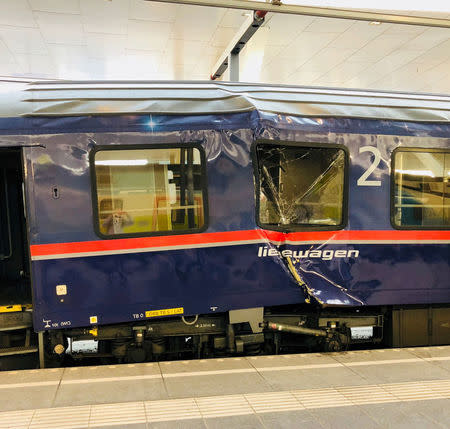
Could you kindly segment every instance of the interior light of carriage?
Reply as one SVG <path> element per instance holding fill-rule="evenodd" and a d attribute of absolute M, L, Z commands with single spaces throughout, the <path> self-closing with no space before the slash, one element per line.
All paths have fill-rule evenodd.
<path fill-rule="evenodd" d="M 419 176 L 428 176 L 433 178 L 436 177 L 431 170 L 410 170 L 396 169 L 395 172 L 405 174 Z"/>
<path fill-rule="evenodd" d="M 149 161 L 146 159 L 132 159 L 128 160 L 96 160 L 94 165 L 115 166 L 141 166 L 148 165 Z"/>

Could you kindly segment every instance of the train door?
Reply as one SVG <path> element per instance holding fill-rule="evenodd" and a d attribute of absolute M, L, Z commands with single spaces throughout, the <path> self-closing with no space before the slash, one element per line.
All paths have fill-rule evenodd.
<path fill-rule="evenodd" d="M 23 192 L 24 194 L 22 159 L 22 148 L 0 148 L 0 155 L 0 370 L 21 366 L 16 362 L 33 359 L 37 351 L 36 340 L 32 330 L 32 301 L 26 219 L 25 214 Z"/>
<path fill-rule="evenodd" d="M 20 149 L 1 149 L 0 154 L 0 306 L 23 305 L 31 304 L 31 294 L 29 268 L 26 221 L 24 211 L 22 162 Z"/>

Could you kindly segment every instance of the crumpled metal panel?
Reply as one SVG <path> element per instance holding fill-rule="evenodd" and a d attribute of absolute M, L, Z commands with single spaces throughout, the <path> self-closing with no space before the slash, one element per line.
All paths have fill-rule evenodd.
<path fill-rule="evenodd" d="M 450 125 L 340 118 L 309 118 L 253 111 L 233 115 L 177 116 L 139 115 L 121 116 L 0 118 L 0 132 L 7 141 L 38 143 L 43 146 L 24 148 L 28 218 L 30 222 L 30 242 L 31 246 L 69 244 L 80 248 L 74 257 L 34 259 L 32 263 L 35 301 L 34 318 L 37 329 L 47 329 L 44 320 L 71 321 L 71 327 L 89 325 L 89 316 L 98 315 L 101 323 L 116 323 L 134 320 L 132 315 L 145 311 L 184 306 L 186 316 L 239 309 L 316 301 L 326 305 L 380 305 L 450 303 L 448 251 L 449 231 L 415 231 L 412 242 L 392 241 L 411 232 L 393 230 L 389 220 L 390 161 L 392 150 L 399 146 L 449 148 Z M 106 243 L 94 233 L 88 156 L 92 145 L 174 144 L 200 141 L 205 150 L 208 174 L 209 226 L 207 232 L 190 236 L 197 244 L 171 248 L 181 236 L 167 236 L 167 248 L 107 254 L 83 253 L 87 244 L 98 250 Z M 255 194 L 251 145 L 260 140 L 330 145 L 341 144 L 348 148 L 350 157 L 349 180 L 350 205 L 347 225 L 344 230 L 282 232 L 259 228 L 255 222 Z M 381 187 L 358 188 L 357 181 L 372 163 L 369 154 L 359 154 L 359 148 L 369 145 L 379 148 L 382 160 L 370 179 L 382 181 Z M 62 303 L 55 293 L 55 285 L 67 284 L 70 293 Z M 54 185 L 59 186 L 61 198 L 53 199 L 51 191 Z M 119 240 L 108 240 L 108 245 L 115 243 L 120 247 Z M 233 236 L 228 241 L 216 237 Z"/>
<path fill-rule="evenodd" d="M 291 232 L 299 229 L 312 228 L 319 232 L 321 228 L 336 229 L 344 222 L 345 153 L 341 148 L 329 147 L 307 147 L 286 145 L 281 142 L 274 144 L 268 140 L 260 143 L 256 150 L 257 154 L 257 181 L 256 194 L 260 226 L 270 229 L 278 229 L 282 232 L 274 243 L 274 234 L 264 230 L 260 231 L 267 240 L 267 253 L 277 258 L 284 264 L 299 286 L 304 290 L 307 300 L 313 297 L 319 304 L 362 305 L 363 301 L 350 293 L 347 289 L 319 271 L 314 265 L 315 258 L 320 258 L 322 266 L 326 266 L 328 261 L 332 261 L 335 251 L 324 242 L 319 245 L 301 246 L 290 246 L 285 243 L 293 239 Z M 341 250 L 347 258 L 351 256 L 352 252 Z M 317 170 L 318 161 L 322 162 L 321 169 Z M 265 248 L 260 253 L 266 253 Z"/>
<path fill-rule="evenodd" d="M 0 88 L 0 117 L 27 116 L 62 116 L 128 114 L 164 114 L 169 115 L 198 114 L 226 114 L 253 111 L 290 115 L 322 117 L 337 117 L 436 122 L 444 122 L 450 120 L 450 97 L 443 95 L 392 93 L 372 91 L 306 88 L 300 87 L 217 82 L 116 82 L 41 82 L 27 84 L 3 84 Z"/>
<path fill-rule="evenodd" d="M 275 259 L 284 266 L 304 292 L 306 299 L 324 305 L 339 305 L 352 306 L 400 303 L 407 304 L 424 302 L 424 291 L 434 295 L 433 302 L 448 302 L 450 295 L 448 287 L 448 244 L 436 242 L 426 244 L 420 241 L 421 231 L 417 232 L 417 241 L 413 240 L 409 243 L 394 240 L 390 241 L 392 227 L 389 223 L 389 212 L 388 208 L 391 158 L 392 150 L 399 145 L 407 147 L 421 147 L 450 148 L 450 138 L 431 137 L 438 127 L 443 131 L 449 127 L 433 125 L 428 131 L 419 131 L 416 124 L 400 124 L 378 122 L 372 133 L 343 133 L 335 132 L 338 127 L 345 129 L 346 120 L 338 120 L 327 123 L 318 118 L 309 120 L 304 118 L 287 117 L 263 114 L 267 120 L 260 136 L 265 141 L 273 140 L 277 144 L 288 142 L 304 142 L 331 143 L 341 143 L 350 150 L 350 200 L 348 225 L 345 230 L 324 232 L 312 231 L 308 234 L 315 237 L 311 245 L 303 241 L 304 233 L 260 231 L 266 236 L 268 251 L 260 256 L 264 259 Z M 359 155 L 359 147 L 371 145 L 379 149 L 381 156 L 379 167 L 373 174 L 372 178 L 381 180 L 381 187 L 367 188 L 356 186 L 357 180 L 370 164 L 370 158 Z M 288 222 L 294 212 L 289 204 L 279 204 L 284 214 L 281 218 Z M 352 233 L 356 231 L 368 231 L 356 241 Z M 441 231 L 435 236 L 445 240 L 444 235 Z M 328 134 L 320 133 L 325 127 L 329 130 Z M 342 257 L 335 257 L 338 250 Z M 377 134 L 381 131 L 388 135 Z"/>

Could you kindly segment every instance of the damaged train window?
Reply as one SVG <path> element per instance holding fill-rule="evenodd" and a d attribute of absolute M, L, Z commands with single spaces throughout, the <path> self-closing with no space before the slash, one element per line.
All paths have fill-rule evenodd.
<path fill-rule="evenodd" d="M 94 160 L 96 187 L 97 229 L 101 236 L 134 235 L 143 235 L 201 230 L 205 226 L 206 206 L 205 172 L 204 157 L 199 147 L 158 148 L 112 149 L 106 148 L 95 152 Z"/>
<path fill-rule="evenodd" d="M 256 149 L 258 164 L 258 224 L 263 227 L 283 230 L 322 227 L 338 229 L 344 226 L 344 194 L 346 155 L 344 149 L 333 147 L 310 147 L 264 143 L 258 145 Z"/>
<path fill-rule="evenodd" d="M 393 161 L 393 168 L 394 188 L 392 206 L 392 218 L 394 227 L 402 229 L 423 229 L 450 228 L 450 152 L 443 150 L 424 150 L 403 148 L 394 152 Z"/>

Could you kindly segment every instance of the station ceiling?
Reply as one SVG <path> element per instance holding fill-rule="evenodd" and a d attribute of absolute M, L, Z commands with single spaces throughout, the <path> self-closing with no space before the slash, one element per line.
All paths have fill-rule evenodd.
<path fill-rule="evenodd" d="M 0 77 L 63 79 L 146 79 L 208 80 L 215 63 L 247 17 L 247 11 L 136 0 L 0 0 Z M 240 81 L 323 86 L 450 93 L 450 28 L 442 28 L 393 24 L 268 13 L 264 24 L 255 34 L 240 55 Z M 450 13 L 437 13 L 412 12 L 408 14 L 450 19 Z"/>

